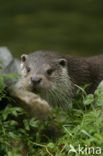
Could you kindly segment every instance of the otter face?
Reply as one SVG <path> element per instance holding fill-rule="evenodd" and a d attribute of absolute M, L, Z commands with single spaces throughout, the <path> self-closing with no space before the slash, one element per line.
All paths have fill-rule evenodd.
<path fill-rule="evenodd" d="M 68 69 L 68 61 L 66 58 L 59 54 L 54 52 L 38 51 L 37 52 L 29 54 L 30 55 L 22 55 L 21 58 L 21 66 L 22 80 L 24 88 L 38 94 L 44 99 L 53 107 L 57 106 L 61 106 L 64 110 L 66 110 L 69 102 L 71 102 L 73 96 L 73 92 L 74 86 L 69 76 Z"/>
<path fill-rule="evenodd" d="M 21 56 L 21 70 L 23 81 L 24 87 L 32 91 L 42 91 L 49 90 L 56 87 L 56 82 L 57 84 L 59 80 L 60 81 L 63 74 L 64 70 L 67 70 L 67 61 L 66 59 L 61 57 L 59 53 L 59 55 L 55 53 L 51 52 L 47 52 L 40 51 L 27 55 L 25 55 L 25 54 Z"/>

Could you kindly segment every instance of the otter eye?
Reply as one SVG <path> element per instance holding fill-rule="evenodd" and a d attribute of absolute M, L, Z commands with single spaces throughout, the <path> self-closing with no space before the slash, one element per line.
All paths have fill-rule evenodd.
<path fill-rule="evenodd" d="M 47 72 L 48 75 L 51 75 L 52 74 L 54 70 L 52 69 L 48 69 Z"/>
<path fill-rule="evenodd" d="M 28 74 L 31 70 L 30 67 L 28 67 L 27 70 Z"/>

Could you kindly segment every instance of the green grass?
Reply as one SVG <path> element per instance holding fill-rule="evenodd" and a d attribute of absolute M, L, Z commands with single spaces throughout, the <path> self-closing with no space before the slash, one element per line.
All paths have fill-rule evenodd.
<path fill-rule="evenodd" d="M 15 75 L 10 75 L 4 75 L 0 77 L 0 101 L 6 99 L 9 101 L 7 105 L 4 109 L 0 110 L 0 155 L 11 156 L 21 156 L 21 151 L 20 147 L 25 145 L 26 153 L 27 156 L 63 156 L 67 155 L 68 156 L 76 156 L 83 155 L 78 153 L 79 146 L 84 148 L 85 147 L 87 154 L 84 153 L 84 155 L 96 156 L 96 152 L 102 152 L 102 153 L 98 155 L 103 156 L 103 126 L 102 121 L 103 121 L 103 117 L 100 116 L 102 112 L 103 104 L 103 86 L 96 90 L 94 94 L 89 94 L 87 95 L 83 88 L 79 88 L 76 95 L 76 99 L 71 103 L 69 105 L 67 112 L 63 112 L 61 108 L 55 108 L 53 111 L 53 122 L 50 118 L 42 123 L 35 118 L 27 119 L 28 115 L 23 109 L 19 107 L 15 107 L 10 104 L 12 99 L 7 96 L 3 88 L 4 84 L 5 78 L 10 78 L 15 79 Z M 94 148 L 94 155 L 92 149 L 90 154 L 88 152 L 89 148 Z M 77 153 L 70 152 L 71 149 L 76 149 Z M 102 151 L 96 151 L 98 146 Z M 56 124 L 57 128 L 53 128 Z M 57 137 L 59 133 L 63 133 Z"/>

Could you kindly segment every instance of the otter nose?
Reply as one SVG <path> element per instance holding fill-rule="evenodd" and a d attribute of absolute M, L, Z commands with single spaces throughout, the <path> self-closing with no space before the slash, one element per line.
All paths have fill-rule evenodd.
<path fill-rule="evenodd" d="M 39 84 L 42 80 L 42 78 L 36 77 L 32 77 L 31 80 L 32 83 L 35 84 Z"/>

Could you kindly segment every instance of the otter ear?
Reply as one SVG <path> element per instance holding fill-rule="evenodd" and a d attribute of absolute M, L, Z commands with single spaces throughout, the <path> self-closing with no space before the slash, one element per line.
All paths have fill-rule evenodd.
<path fill-rule="evenodd" d="M 21 61 L 24 62 L 25 62 L 28 56 L 29 55 L 24 54 L 22 55 L 21 56 Z"/>
<path fill-rule="evenodd" d="M 63 58 L 61 59 L 59 59 L 59 64 L 64 67 L 65 65 L 66 67 L 67 61 L 67 60 Z"/>

